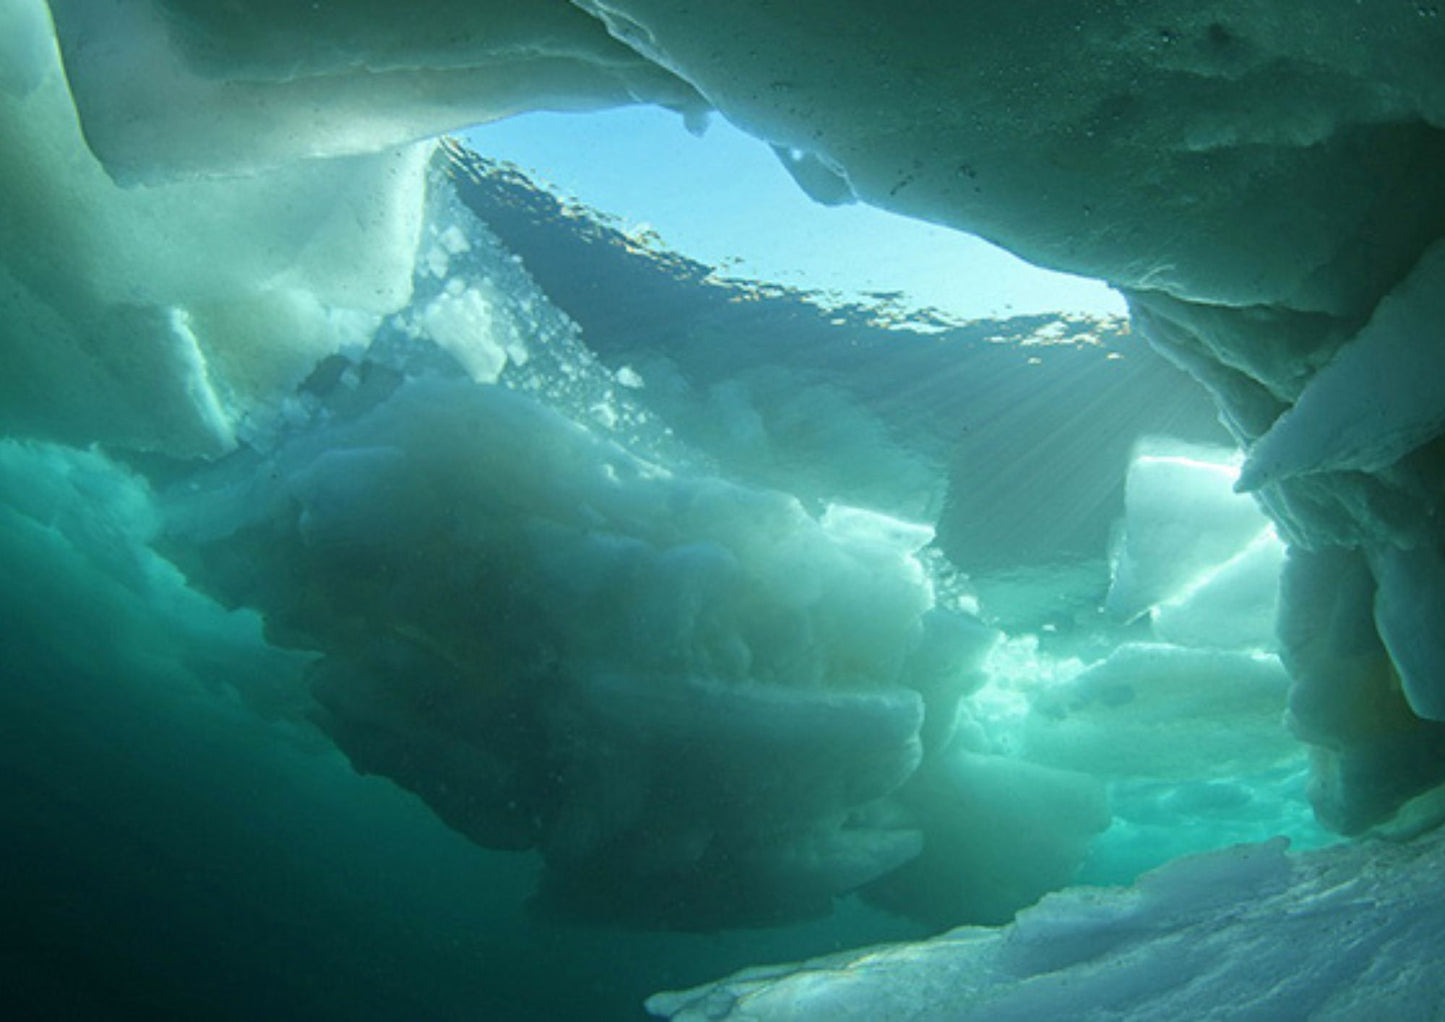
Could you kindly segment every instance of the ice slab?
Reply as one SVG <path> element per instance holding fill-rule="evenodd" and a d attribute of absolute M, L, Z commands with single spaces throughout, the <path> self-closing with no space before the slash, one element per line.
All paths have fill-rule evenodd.
<path fill-rule="evenodd" d="M 1024 755 L 1036 762 L 1104 777 L 1140 777 L 1186 781 L 1248 773 L 1297 756 L 1300 749 L 1282 725 L 1289 679 L 1276 656 L 1141 643 L 1124 645 L 1070 681 L 1037 695 L 1025 729 Z"/>
<path fill-rule="evenodd" d="M 923 838 L 921 854 L 865 891 L 870 901 L 941 927 L 963 923 L 1000 923 L 1011 919 L 1014 913 L 1073 880 L 1091 839 L 1110 826 L 1110 815 L 1104 786 L 1094 777 L 1073 771 L 1054 769 L 1012 757 L 974 753 L 960 743 L 933 755 L 897 796 L 910 809 Z"/>
<path fill-rule="evenodd" d="M 1154 635 L 1167 643 L 1190 647 L 1266 651 L 1276 648 L 1275 622 L 1277 616 L 1279 581 L 1285 558 L 1285 547 L 1271 527 L 1266 527 L 1238 554 L 1196 579 L 1196 584 L 1155 606 L 1150 615 Z"/>
<path fill-rule="evenodd" d="M 765 0 L 726 5 L 668 0 L 578 0 L 621 40 L 688 80 L 729 119 L 779 147 L 813 153 L 840 171 L 861 200 L 991 238 L 1034 262 L 1217 306 L 1281 305 L 1335 311 L 1391 284 L 1402 240 L 1423 235 L 1420 212 L 1439 208 L 1412 156 L 1432 124 L 1445 123 L 1445 97 L 1438 85 L 1438 54 L 1444 28 L 1407 5 L 1367 15 L 1340 0 L 1307 8 L 1316 31 L 1298 32 L 1294 4 L 1210 10 L 1173 0 L 1145 20 L 1127 8 L 1038 9 L 1023 18 L 1015 6 L 995 0 L 942 10 L 882 13 L 868 4 L 804 0 L 780 11 Z M 1362 226 L 1391 253 L 1391 265 L 1358 257 Z"/>
<path fill-rule="evenodd" d="M 1223 588 L 1230 580 L 1217 577 L 1225 564 L 1245 551 L 1268 531 L 1270 524 L 1253 500 L 1232 492 L 1242 456 L 1226 448 L 1182 444 L 1162 437 L 1141 441 L 1129 467 L 1126 483 L 1123 535 L 1114 556 L 1113 576 L 1105 609 L 1123 620 L 1132 620 L 1169 601 L 1181 604 L 1191 599 L 1212 582 Z M 1234 581 L 1246 582 L 1243 571 Z"/>

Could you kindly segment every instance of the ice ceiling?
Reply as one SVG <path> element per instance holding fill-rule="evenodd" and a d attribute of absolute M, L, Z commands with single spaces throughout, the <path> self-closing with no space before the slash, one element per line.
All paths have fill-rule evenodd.
<path fill-rule="evenodd" d="M 1445 22 L 1431 5 L 1389 2 L 1121 3 L 877 3 L 654 0 L 293 4 L 284 0 L 0 0 L 0 425 L 10 436 L 103 450 L 156 468 L 121 503 L 155 501 L 161 521 L 139 530 L 217 599 L 261 610 L 272 642 L 322 654 L 311 683 L 322 727 L 360 768 L 393 776 L 479 844 L 544 852 L 550 897 L 578 912 L 676 924 L 803 914 L 870 882 L 884 903 L 994 923 L 1070 876 L 1087 842 L 1110 821 L 1101 781 L 1087 770 L 1088 714 L 1033 717 L 1031 761 L 989 746 L 984 711 L 955 713 L 982 685 L 999 638 L 942 582 L 926 556 L 932 530 L 842 501 L 811 504 L 684 450 L 633 394 L 634 380 L 605 368 L 500 243 L 442 185 L 432 160 L 437 133 L 524 111 L 656 102 L 695 120 L 713 110 L 781 150 L 809 194 L 860 200 L 985 236 L 1042 265 L 1105 279 L 1128 295 L 1135 331 L 1206 389 L 1245 456 L 1146 448 L 1135 463 L 1111 609 L 1125 618 L 1147 613 L 1170 652 L 1127 646 L 1074 680 L 1068 704 L 1103 706 L 1150 665 L 1208 688 L 1228 678 L 1228 714 L 1288 692 L 1289 728 L 1310 747 L 1311 800 L 1326 826 L 1357 835 L 1445 779 L 1445 382 Z M 1217 607 L 1189 623 L 1203 568 L 1271 582 L 1280 564 L 1277 665 Z M 936 878 L 970 855 L 1015 869 L 1006 895 Z M 1046 833 L 986 848 L 954 819 L 962 805 L 1003 834 L 1047 818 Z M 1215 484 L 1236 472 L 1289 550 L 1269 546 L 1249 501 Z M 1288 736 L 1260 734 L 1252 769 L 1287 754 Z M 1178 505 L 1209 509 L 1179 539 Z M 64 478 L 102 472 L 77 452 Z"/>

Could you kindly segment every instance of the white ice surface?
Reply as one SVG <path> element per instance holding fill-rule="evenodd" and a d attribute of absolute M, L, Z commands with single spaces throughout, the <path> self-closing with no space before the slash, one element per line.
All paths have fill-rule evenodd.
<path fill-rule="evenodd" d="M 1154 635 L 1163 641 L 1182 646 L 1266 651 L 1276 646 L 1275 628 L 1280 574 L 1284 565 L 1285 547 L 1272 528 L 1266 527 L 1243 550 L 1210 572 L 1202 573 L 1194 584 L 1155 606 L 1150 616 Z"/>
<path fill-rule="evenodd" d="M 676 1022 L 959 1022 L 1030 1022 L 1064 1018 L 1081 1022 L 1177 1022 L 1182 1019 L 1359 1022 L 1376 1019 L 1434 1019 L 1445 1001 L 1445 978 L 1437 964 L 1444 893 L 1436 880 L 1445 862 L 1445 835 L 1439 832 L 1404 846 L 1369 843 L 1289 856 L 1282 839 L 1178 860 L 1141 877 L 1132 888 L 1078 888 L 1052 895 L 1001 929 L 962 928 L 932 940 L 847 952 L 794 965 L 751 969 L 711 985 L 649 998 L 649 1011 Z"/>
<path fill-rule="evenodd" d="M 1289 678 L 1275 656 L 1142 643 L 1121 645 L 1109 657 L 1035 698 L 1035 709 L 1025 728 L 1024 755 L 1032 761 L 1109 778 L 1138 777 L 1184 782 L 1246 774 L 1298 756 L 1299 747 L 1282 724 Z"/>
<path fill-rule="evenodd" d="M 1251 498 L 1232 492 L 1240 461 L 1237 452 L 1224 448 L 1183 444 L 1160 437 L 1142 441 L 1130 464 L 1126 481 L 1123 538 L 1117 550 L 1106 610 L 1124 620 L 1133 620 L 1166 601 L 1183 602 L 1214 578 L 1225 564 L 1241 554 L 1269 530 L 1269 522 Z"/>

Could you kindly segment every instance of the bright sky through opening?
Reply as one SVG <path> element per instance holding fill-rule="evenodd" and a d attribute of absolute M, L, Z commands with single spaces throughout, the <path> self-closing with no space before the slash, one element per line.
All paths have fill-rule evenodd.
<path fill-rule="evenodd" d="M 629 233 L 655 232 L 666 246 L 719 269 L 723 276 L 753 279 L 852 297 L 871 292 L 901 292 L 904 305 L 935 308 L 960 320 L 1041 313 L 1125 314 L 1123 298 L 1100 282 L 1039 269 L 978 238 L 857 204 L 827 208 L 808 199 L 767 147 L 716 116 L 701 138 L 688 133 L 678 115 L 655 107 L 636 107 L 591 114 L 530 114 L 466 131 L 463 138 L 485 156 L 512 162 L 558 192 L 619 219 Z"/>

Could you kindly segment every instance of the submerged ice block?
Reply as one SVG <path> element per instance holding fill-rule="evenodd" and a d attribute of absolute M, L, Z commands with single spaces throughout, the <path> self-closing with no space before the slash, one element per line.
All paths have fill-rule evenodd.
<path fill-rule="evenodd" d="M 263 609 L 272 639 L 326 654 L 313 682 L 324 728 L 360 768 L 385 773 L 420 794 L 457 829 L 492 847 L 539 847 L 549 866 L 543 901 L 557 912 L 682 927 L 780 919 L 827 911 L 834 896 L 863 885 L 919 854 L 919 827 L 888 801 L 920 764 L 924 697 L 909 684 L 960 688 L 988 630 L 923 624 L 935 597 L 916 554 L 928 531 L 875 513 L 838 507 L 815 519 L 789 494 L 751 488 L 686 467 L 658 465 L 532 394 L 455 375 L 395 381 L 361 414 L 322 415 L 261 461 L 239 458 L 195 477 L 171 492 L 169 545 L 200 584 Z M 926 661 L 912 657 L 927 631 L 932 635 Z M 339 383 L 337 400 L 356 399 Z"/>
<path fill-rule="evenodd" d="M 1113 556 L 1112 581 L 1104 608 L 1126 622 L 1150 613 L 1157 637 L 1203 647 L 1268 649 L 1272 644 L 1274 605 L 1283 547 L 1253 499 L 1232 491 L 1242 457 L 1230 449 L 1184 444 L 1164 438 L 1150 438 L 1140 443 L 1128 468 L 1122 533 Z"/>
<path fill-rule="evenodd" d="M 1299 757 L 1299 747 L 1281 724 L 1290 679 L 1274 655 L 1136 643 L 1119 646 L 1111 655 L 1069 681 L 1038 696 L 1024 732 L 1024 754 L 1035 762 L 1109 778 L 1137 777 L 1186 781 L 1248 774 Z"/>

